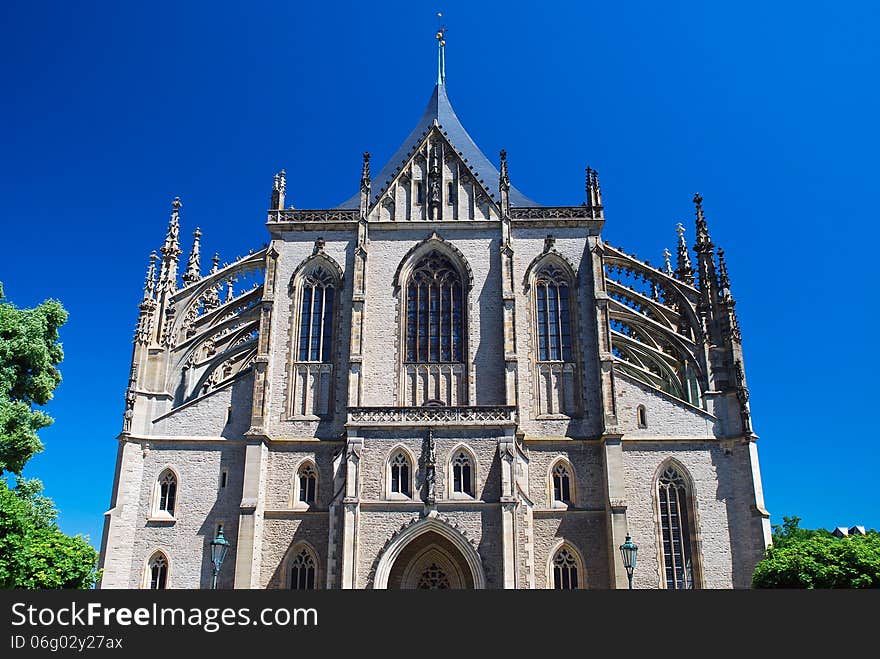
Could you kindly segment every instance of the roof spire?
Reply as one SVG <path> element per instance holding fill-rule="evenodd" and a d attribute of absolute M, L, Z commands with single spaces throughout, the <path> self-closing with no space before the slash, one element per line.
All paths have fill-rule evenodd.
<path fill-rule="evenodd" d="M 435 36 L 438 42 L 438 74 L 437 85 L 445 85 L 445 34 L 447 30 L 446 27 L 441 24 L 442 13 L 438 11 L 438 29 Z"/>
<path fill-rule="evenodd" d="M 214 253 L 212 260 L 212 265 L 211 274 L 218 272 L 219 268 L 219 263 L 220 259 L 218 251 Z"/>
<path fill-rule="evenodd" d="M 201 280 L 200 265 L 200 238 L 202 233 L 198 227 L 194 231 L 193 246 L 188 260 L 187 269 L 183 276 L 184 284 L 188 285 Z"/>
<path fill-rule="evenodd" d="M 678 223 L 676 229 L 679 237 L 678 240 L 677 268 L 675 274 L 678 279 L 691 286 L 694 284 L 694 274 L 690 259 L 687 245 L 684 236 L 685 230 L 682 223 Z"/>
<path fill-rule="evenodd" d="M 286 187 L 286 171 L 283 169 L 274 175 L 273 188 L 270 204 L 272 210 L 284 210 Z"/>

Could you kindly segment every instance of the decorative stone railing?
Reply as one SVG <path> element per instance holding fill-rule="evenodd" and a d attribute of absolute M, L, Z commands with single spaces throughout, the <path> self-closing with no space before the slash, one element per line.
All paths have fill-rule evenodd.
<path fill-rule="evenodd" d="M 439 407 L 348 407 L 348 426 L 355 426 L 465 426 L 512 426 L 516 424 L 516 408 L 512 406 L 467 406 Z"/>

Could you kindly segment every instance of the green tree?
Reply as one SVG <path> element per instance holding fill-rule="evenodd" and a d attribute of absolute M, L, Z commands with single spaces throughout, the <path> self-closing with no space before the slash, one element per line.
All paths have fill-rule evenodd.
<path fill-rule="evenodd" d="M 71 537 L 60 531 L 54 520 L 57 514 L 51 499 L 42 496 L 42 484 L 37 480 L 19 481 L 15 489 L 10 489 L 5 479 L 0 478 L 0 588 L 47 589 L 71 588 L 86 589 L 94 587 L 99 574 L 96 568 L 98 556 L 94 548 L 80 535 Z"/>
<path fill-rule="evenodd" d="M 773 526 L 772 543 L 754 571 L 752 585 L 756 588 L 880 588 L 880 533 L 872 530 L 863 536 L 859 535 L 838 538 L 826 530 L 800 529 L 798 517 L 783 517 L 783 526 Z"/>
<path fill-rule="evenodd" d="M 33 409 L 34 405 L 46 405 L 51 399 L 55 389 L 61 381 L 61 374 L 57 367 L 64 358 L 57 329 L 67 321 L 67 313 L 58 300 L 47 300 L 33 309 L 20 309 L 5 300 L 0 282 L 0 475 L 7 471 L 20 475 L 25 463 L 44 448 L 36 432 L 51 424 L 54 420 L 43 411 Z"/>
<path fill-rule="evenodd" d="M 67 319 L 67 313 L 59 302 L 49 299 L 33 309 L 19 309 L 5 300 L 0 282 L 0 587 L 36 589 L 92 588 L 98 577 L 96 551 L 81 534 L 71 537 L 61 532 L 55 521 L 58 514 L 53 501 L 42 494 L 43 486 L 38 479 L 22 479 L 20 475 L 27 461 L 44 447 L 36 433 L 53 422 L 52 418 L 33 405 L 47 405 L 61 380 L 61 374 L 57 367 L 64 357 L 57 330 Z M 11 489 L 5 475 L 16 475 L 16 487 Z"/>

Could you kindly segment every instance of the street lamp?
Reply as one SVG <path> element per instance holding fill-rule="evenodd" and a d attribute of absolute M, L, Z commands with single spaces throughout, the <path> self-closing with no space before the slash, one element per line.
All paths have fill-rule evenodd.
<path fill-rule="evenodd" d="M 222 524 L 218 529 L 217 536 L 211 542 L 211 551 L 212 571 L 213 575 L 212 582 L 212 589 L 217 589 L 217 581 L 220 569 L 228 551 L 230 545 L 229 541 L 224 538 Z"/>
<path fill-rule="evenodd" d="M 628 532 L 624 542 L 619 548 L 622 557 L 623 563 L 627 573 L 629 585 L 629 589 L 632 590 L 633 586 L 633 572 L 636 562 L 638 547 L 635 543 L 633 543 Z"/>

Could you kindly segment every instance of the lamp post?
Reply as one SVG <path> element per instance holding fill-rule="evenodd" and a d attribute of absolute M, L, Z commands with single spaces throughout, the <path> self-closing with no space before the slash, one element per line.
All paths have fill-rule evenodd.
<path fill-rule="evenodd" d="M 635 543 L 633 543 L 628 532 L 624 542 L 619 548 L 622 557 L 623 563 L 627 573 L 629 585 L 629 589 L 633 590 L 633 572 L 636 562 L 638 547 Z"/>
<path fill-rule="evenodd" d="M 229 541 L 224 538 L 222 526 L 218 528 L 217 536 L 211 542 L 212 580 L 212 589 L 217 589 L 217 581 L 220 569 L 228 551 L 230 545 Z"/>

